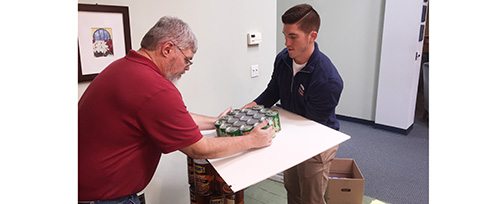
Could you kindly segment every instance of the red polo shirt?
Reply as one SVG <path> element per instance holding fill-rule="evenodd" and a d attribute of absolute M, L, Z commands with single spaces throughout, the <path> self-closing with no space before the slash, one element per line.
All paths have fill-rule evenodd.
<path fill-rule="evenodd" d="M 168 80 L 163 77 L 158 68 L 152 61 L 131 50 L 127 56 L 112 63 L 98 75 L 88 87 L 78 103 L 78 200 L 113 199 L 141 191 L 150 181 L 157 167 L 161 154 L 175 151 L 193 144 L 202 138 L 200 131 L 183 103 L 181 95 L 176 87 Z"/>

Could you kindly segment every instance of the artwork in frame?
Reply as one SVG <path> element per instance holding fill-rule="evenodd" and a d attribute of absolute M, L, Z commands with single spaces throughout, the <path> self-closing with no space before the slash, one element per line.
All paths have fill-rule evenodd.
<path fill-rule="evenodd" d="M 112 62 L 120 58 L 124 57 L 131 48 L 130 28 L 128 7 L 121 6 L 78 4 L 78 82 L 92 81 L 104 68 Z"/>

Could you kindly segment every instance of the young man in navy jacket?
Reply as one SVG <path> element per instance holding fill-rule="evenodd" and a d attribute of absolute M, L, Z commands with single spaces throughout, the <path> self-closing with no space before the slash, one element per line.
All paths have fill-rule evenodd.
<path fill-rule="evenodd" d="M 276 56 L 272 78 L 264 92 L 259 95 L 256 99 L 243 107 L 251 107 L 258 104 L 270 107 L 280 100 L 282 108 L 337 130 L 339 130 L 339 123 L 335 115 L 335 109 L 338 103 L 343 87 L 343 82 L 336 68 L 327 56 L 320 51 L 316 41 L 320 24 L 320 18 L 317 12 L 308 4 L 300 4 L 289 9 L 282 15 L 283 31 L 285 38 L 285 48 Z M 288 204 L 309 203 L 325 203 L 324 194 L 327 187 L 330 163 L 335 156 L 338 145 L 305 161 L 289 169 L 284 172 L 284 184 L 287 191 Z M 308 139 L 306 134 L 304 140 Z"/>

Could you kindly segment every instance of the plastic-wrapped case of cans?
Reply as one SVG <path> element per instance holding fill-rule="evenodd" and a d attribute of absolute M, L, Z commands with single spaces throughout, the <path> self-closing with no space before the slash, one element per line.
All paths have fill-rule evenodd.
<path fill-rule="evenodd" d="M 276 132 L 281 131 L 280 119 L 278 111 L 271 109 L 265 107 L 260 105 L 256 105 L 251 108 L 241 109 L 234 109 L 227 114 L 221 117 L 215 122 L 216 131 L 218 137 L 235 136 L 239 136 L 248 134 L 256 125 L 265 120 L 269 123 L 266 127 L 273 126 Z"/>

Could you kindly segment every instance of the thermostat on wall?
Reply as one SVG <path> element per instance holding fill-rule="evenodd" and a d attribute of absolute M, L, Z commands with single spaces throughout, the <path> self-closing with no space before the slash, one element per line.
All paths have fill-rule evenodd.
<path fill-rule="evenodd" d="M 249 32 L 247 35 L 247 44 L 250 45 L 259 45 L 260 41 L 261 43 L 262 37 L 262 36 L 260 32 Z"/>

